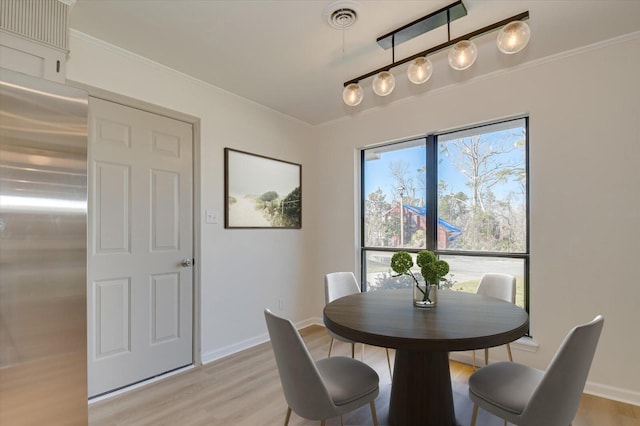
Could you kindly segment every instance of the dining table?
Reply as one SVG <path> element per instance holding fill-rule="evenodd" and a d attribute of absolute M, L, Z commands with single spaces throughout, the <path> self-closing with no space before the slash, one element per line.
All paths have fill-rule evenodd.
<path fill-rule="evenodd" d="M 323 314 L 323 319 L 327 328 L 337 334 L 354 341 L 376 346 L 396 349 L 388 414 L 388 424 L 398 426 L 408 425 L 455 426 L 456 422 L 449 366 L 449 352 L 481 349 L 502 345 L 516 340 L 528 332 L 528 314 L 524 309 L 503 300 L 472 293 L 449 290 L 439 290 L 437 305 L 427 308 L 414 307 L 411 289 L 368 291 L 339 298 L 326 305 Z"/>

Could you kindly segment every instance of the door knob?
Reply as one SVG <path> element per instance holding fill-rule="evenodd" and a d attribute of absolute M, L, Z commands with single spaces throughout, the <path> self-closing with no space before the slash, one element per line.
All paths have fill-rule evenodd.
<path fill-rule="evenodd" d="M 184 259 L 181 263 L 182 266 L 184 267 L 188 267 L 192 266 L 193 262 L 192 259 Z"/>

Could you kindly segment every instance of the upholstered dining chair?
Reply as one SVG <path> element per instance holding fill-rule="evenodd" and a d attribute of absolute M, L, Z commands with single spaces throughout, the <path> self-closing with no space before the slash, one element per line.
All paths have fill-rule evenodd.
<path fill-rule="evenodd" d="M 479 406 L 504 420 L 520 426 L 567 426 L 571 423 L 576 414 L 604 322 L 603 316 L 598 315 L 589 323 L 574 327 L 568 334 L 553 358 L 545 372 L 513 362 L 498 362 L 482 368 L 472 374 L 469 379 L 469 397 L 474 403 L 471 426 L 475 426 Z"/>
<path fill-rule="evenodd" d="M 500 273 L 485 273 L 482 277 L 477 289 L 476 293 L 491 297 L 498 298 L 515 304 L 516 286 L 516 278 L 512 275 Z M 508 342 L 505 346 L 506 346 L 509 359 L 512 363 L 513 359 L 510 345 Z M 489 348 L 484 348 L 485 362 L 486 366 L 488 363 L 488 358 Z M 472 357 L 473 369 L 476 369 L 475 351 L 472 351 Z"/>
<path fill-rule="evenodd" d="M 374 425 L 378 425 L 374 400 L 379 392 L 379 376 L 372 368 L 360 361 L 345 357 L 327 358 L 314 362 L 300 335 L 291 322 L 274 314 L 267 309 L 264 313 L 284 393 L 288 406 L 284 426 L 288 425 L 292 411 L 304 418 L 311 420 L 321 420 L 321 426 L 325 426 L 325 419 L 340 416 L 342 421 L 342 415 L 369 403 Z"/>
<path fill-rule="evenodd" d="M 361 291 L 354 274 L 351 272 L 333 272 L 325 275 L 325 303 L 327 304 L 339 298 L 358 293 Z M 328 355 L 330 358 L 335 339 L 351 344 L 352 359 L 355 357 L 355 342 L 339 335 L 327 329 L 331 339 Z M 391 365 L 390 360 L 389 349 L 385 347 L 387 360 L 390 376 L 392 375 Z M 361 359 L 364 361 L 364 345 L 363 343 Z"/>

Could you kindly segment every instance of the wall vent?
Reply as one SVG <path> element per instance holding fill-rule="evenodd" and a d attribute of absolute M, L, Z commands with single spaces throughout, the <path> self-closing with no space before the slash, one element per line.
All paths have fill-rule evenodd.
<path fill-rule="evenodd" d="M 58 0 L 0 0 L 0 29 L 64 50 L 68 52 L 68 18 L 70 5 Z"/>

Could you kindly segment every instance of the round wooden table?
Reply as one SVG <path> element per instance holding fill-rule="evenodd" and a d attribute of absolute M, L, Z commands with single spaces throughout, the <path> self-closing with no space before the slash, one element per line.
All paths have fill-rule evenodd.
<path fill-rule="evenodd" d="M 439 291 L 438 296 L 438 306 L 426 309 L 415 308 L 412 304 L 412 290 L 392 290 L 365 292 L 344 297 L 327 304 L 324 310 L 324 322 L 328 329 L 349 339 L 371 345 L 396 349 L 389 410 L 389 424 L 394 425 L 413 425 L 448 426 L 456 425 L 449 367 L 448 352 L 486 348 L 506 344 L 524 335 L 528 328 L 528 315 L 524 310 L 508 302 L 480 295 L 455 291 Z"/>

